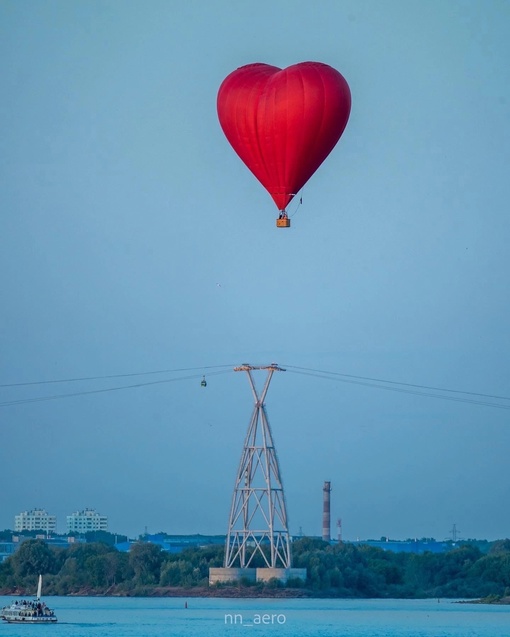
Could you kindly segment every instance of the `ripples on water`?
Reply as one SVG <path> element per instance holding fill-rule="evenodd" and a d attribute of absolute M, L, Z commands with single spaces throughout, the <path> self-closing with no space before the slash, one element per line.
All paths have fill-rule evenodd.
<path fill-rule="evenodd" d="M 0 637 L 52 636 L 59 637 L 234 637 L 254 636 L 295 637 L 510 637 L 510 606 L 456 604 L 449 600 L 375 600 L 261 600 L 202 598 L 98 598 L 52 597 L 45 600 L 55 610 L 60 623 L 50 626 L 9 625 L 4 622 L 0 625 Z M 6 605 L 12 598 L 0 598 L 0 606 Z"/>

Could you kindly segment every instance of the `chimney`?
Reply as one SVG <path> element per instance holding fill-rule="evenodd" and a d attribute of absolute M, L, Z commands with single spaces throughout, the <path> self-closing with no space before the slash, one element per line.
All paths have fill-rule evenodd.
<path fill-rule="evenodd" d="M 330 542 L 331 538 L 330 531 L 331 533 L 330 516 L 330 502 L 331 482 L 325 480 L 323 490 L 323 510 L 322 539 L 327 542 Z"/>

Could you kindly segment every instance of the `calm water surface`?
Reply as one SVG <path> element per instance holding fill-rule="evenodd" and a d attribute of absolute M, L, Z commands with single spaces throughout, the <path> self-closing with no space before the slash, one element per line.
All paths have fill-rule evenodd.
<path fill-rule="evenodd" d="M 449 600 L 380 600 L 253 600 L 202 598 L 86 598 L 48 597 L 45 602 L 57 612 L 59 623 L 52 626 L 9 625 L 4 622 L 0 623 L 0 637 L 42 637 L 132 637 L 258 637 L 262 636 L 295 637 L 510 637 L 510 606 L 492 606 L 453 603 Z M 6 605 L 12 598 L 0 597 L 0 606 Z"/>

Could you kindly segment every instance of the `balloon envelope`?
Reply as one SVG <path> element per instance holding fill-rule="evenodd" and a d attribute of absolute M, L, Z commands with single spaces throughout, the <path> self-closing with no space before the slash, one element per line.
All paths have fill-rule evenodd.
<path fill-rule="evenodd" d="M 304 62 L 283 69 L 260 63 L 243 66 L 227 76 L 220 86 L 217 99 L 217 107 L 220 124 L 228 140 L 238 155 L 270 194 L 279 210 L 284 210 L 292 198 L 305 184 L 330 153 L 342 134 L 348 121 L 351 105 L 351 96 L 347 82 L 339 72 L 325 64 L 314 62 Z"/>

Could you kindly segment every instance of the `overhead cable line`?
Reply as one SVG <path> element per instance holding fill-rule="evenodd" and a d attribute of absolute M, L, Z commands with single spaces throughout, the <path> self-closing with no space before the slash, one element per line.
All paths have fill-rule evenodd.
<path fill-rule="evenodd" d="M 496 395 L 416 384 L 407 383 L 343 373 L 289 365 L 284 366 L 291 373 L 299 374 L 327 380 L 352 384 L 419 396 L 505 409 L 510 409 L 510 405 L 501 404 L 478 399 L 474 397 L 498 400 L 510 400 L 507 396 Z M 91 381 L 192 371 L 217 370 L 208 372 L 208 376 L 229 373 L 235 365 L 220 365 L 170 369 L 110 375 L 70 378 L 66 379 L 5 384 L 0 384 L 0 388 L 6 388 L 86 381 Z M 200 374 L 120 386 L 116 387 L 92 390 L 87 390 L 71 393 L 20 399 L 0 402 L 0 407 L 37 402 L 124 390 L 184 380 L 192 380 L 200 377 Z"/>
<path fill-rule="evenodd" d="M 462 394 L 502 400 L 510 400 L 510 397 L 506 396 L 495 395 L 452 389 L 416 384 L 394 381 L 377 378 L 367 377 L 335 372 L 300 367 L 289 365 L 284 366 L 289 370 L 300 370 L 304 372 L 315 372 L 315 373 L 348 378 L 366 381 L 380 382 L 395 385 L 420 389 L 424 389 L 443 392 Z"/>
<path fill-rule="evenodd" d="M 345 378 L 335 377 L 331 375 L 325 375 L 321 373 L 308 372 L 290 368 L 286 366 L 287 371 L 296 374 L 311 376 L 327 380 L 358 385 L 402 393 L 457 402 L 467 403 L 507 410 L 510 410 L 510 405 L 506 405 L 490 402 L 441 394 L 433 393 L 429 393 L 415 389 L 409 389 L 404 387 L 400 387 L 384 385 Z"/>
<path fill-rule="evenodd" d="M 203 366 L 199 367 L 181 368 L 161 370 L 130 373 L 96 376 L 49 380 L 12 383 L 8 384 L 0 384 L 0 388 L 37 385 L 52 384 L 76 382 L 121 378 L 161 374 L 214 369 L 227 368 L 232 369 L 236 364 L 231 364 L 229 365 Z"/>
<path fill-rule="evenodd" d="M 185 380 L 191 380 L 203 377 L 199 374 L 155 381 L 134 384 L 108 388 L 76 392 L 65 394 L 61 394 L 29 398 L 0 402 L 0 407 L 4 407 L 21 404 L 54 400 L 95 394 L 112 392 L 149 386 Z M 208 375 L 212 376 L 229 373 L 232 370 L 224 370 L 209 373 Z"/>

